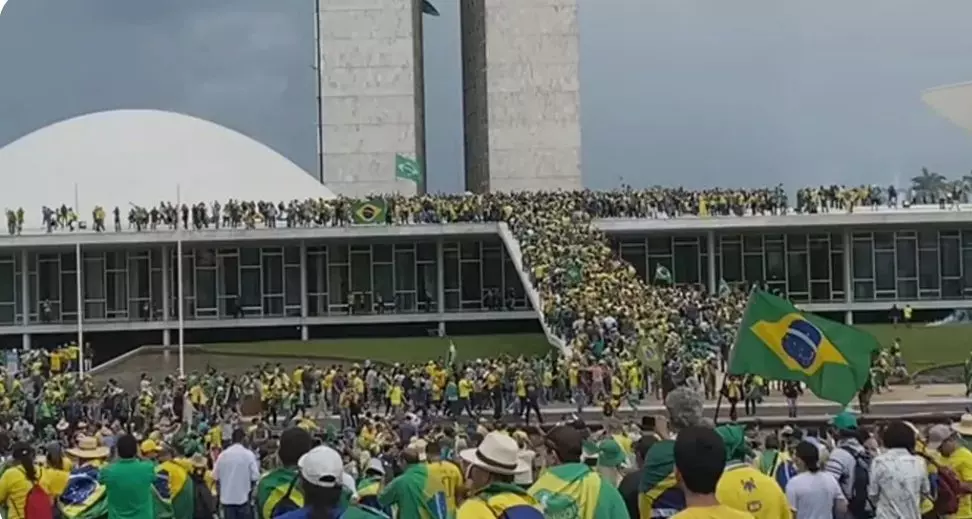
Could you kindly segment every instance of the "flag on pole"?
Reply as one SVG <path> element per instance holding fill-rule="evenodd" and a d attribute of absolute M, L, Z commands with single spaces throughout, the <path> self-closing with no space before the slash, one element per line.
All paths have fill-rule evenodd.
<path fill-rule="evenodd" d="M 729 361 L 728 372 L 733 375 L 754 374 L 768 379 L 799 381 L 805 383 L 808 389 L 820 398 L 845 405 L 849 403 L 865 383 L 869 375 L 872 353 L 880 348 L 878 341 L 867 332 L 799 310 L 786 300 L 759 289 L 752 294 L 743 317 Z"/>
<path fill-rule="evenodd" d="M 448 351 L 447 350 L 446 365 L 447 367 L 451 368 L 455 365 L 456 361 L 457 353 L 456 347 L 453 341 L 450 340 Z"/>
<path fill-rule="evenodd" d="M 671 272 L 668 268 L 661 264 L 656 267 L 654 278 L 654 282 L 658 283 L 673 284 L 673 277 Z"/>
<path fill-rule="evenodd" d="M 731 293 L 731 289 L 725 279 L 720 279 L 718 293 L 719 298 L 724 298 L 728 297 Z"/>
<path fill-rule="evenodd" d="M 396 154 L 395 166 L 396 168 L 396 178 L 410 181 L 415 183 L 416 186 L 420 185 L 422 181 L 422 174 L 420 165 L 416 159 L 407 157 L 400 154 Z"/>

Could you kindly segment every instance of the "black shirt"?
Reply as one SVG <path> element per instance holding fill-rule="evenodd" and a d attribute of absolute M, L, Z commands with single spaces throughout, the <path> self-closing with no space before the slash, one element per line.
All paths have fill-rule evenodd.
<path fill-rule="evenodd" d="M 629 514 L 630 519 L 640 519 L 639 510 L 639 488 L 643 475 L 644 470 L 643 468 L 625 475 L 621 481 L 618 488 Z"/>

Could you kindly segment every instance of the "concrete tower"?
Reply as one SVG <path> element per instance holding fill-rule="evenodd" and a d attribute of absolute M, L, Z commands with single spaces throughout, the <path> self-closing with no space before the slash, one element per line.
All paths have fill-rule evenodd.
<path fill-rule="evenodd" d="M 417 158 L 423 164 L 425 149 L 421 0 L 316 0 L 320 123 L 319 142 L 319 172 L 325 185 L 337 194 L 358 197 L 377 192 L 414 194 L 417 188 L 413 182 L 395 179 L 396 154 Z"/>
<path fill-rule="evenodd" d="M 577 0 L 461 0 L 466 186 L 472 192 L 554 189 L 577 189 L 581 188 L 580 133 L 579 40 Z"/>

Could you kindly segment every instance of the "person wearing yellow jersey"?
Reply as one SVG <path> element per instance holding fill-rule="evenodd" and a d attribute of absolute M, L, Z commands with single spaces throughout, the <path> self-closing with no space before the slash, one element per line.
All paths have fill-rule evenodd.
<path fill-rule="evenodd" d="M 515 474 L 527 471 L 529 467 L 518 456 L 518 446 L 511 437 L 495 432 L 486 435 L 477 448 L 462 450 L 459 454 L 462 461 L 468 465 L 466 483 L 470 491 L 467 498 L 459 508 L 456 519 L 492 519 L 509 516 L 527 519 L 542 519 L 544 515 L 538 502 L 523 489 L 513 483 Z"/>
<path fill-rule="evenodd" d="M 403 407 L 403 402 L 404 392 L 400 380 L 396 379 L 388 389 L 387 397 L 389 401 L 390 409 L 392 415 L 397 416 L 401 411 Z"/>
<path fill-rule="evenodd" d="M 475 416 L 471 403 L 471 398 L 474 387 L 473 382 L 466 376 L 459 379 L 458 385 L 459 405 L 461 410 L 465 410 L 470 416 Z"/>
<path fill-rule="evenodd" d="M 742 426 L 720 426 L 716 430 L 723 440 L 727 453 L 728 463 L 717 485 L 716 494 L 719 503 L 743 512 L 751 513 L 756 519 L 791 519 L 791 509 L 783 490 L 776 481 L 745 462 L 750 453 Z"/>
<path fill-rule="evenodd" d="M 61 373 L 62 369 L 62 362 L 63 358 L 61 352 L 58 350 L 52 350 L 49 354 L 50 371 L 54 374 Z"/>
<path fill-rule="evenodd" d="M 937 451 L 940 457 L 931 456 L 941 465 L 951 469 L 963 487 L 963 491 L 967 492 L 959 497 L 958 508 L 957 512 L 948 518 L 953 519 L 972 519 L 972 493 L 968 493 L 972 490 L 972 451 L 962 445 L 959 435 L 954 429 L 944 425 L 936 425 L 929 430 L 928 450 Z"/>
<path fill-rule="evenodd" d="M 4 517 L 25 518 L 25 507 L 28 495 L 35 485 L 39 485 L 42 491 L 51 497 L 58 495 L 52 487 L 50 476 L 45 470 L 35 464 L 35 453 L 32 447 L 26 443 L 15 443 L 11 450 L 12 459 L 9 466 L 0 477 L 0 504 L 5 510 Z"/>
<path fill-rule="evenodd" d="M 726 446 L 721 436 L 713 429 L 702 426 L 694 426 L 680 430 L 674 444 L 675 477 L 684 494 L 685 508 L 674 515 L 673 519 L 755 519 L 752 514 L 740 511 L 721 503 L 716 495 L 718 483 L 724 472 L 726 461 Z"/>

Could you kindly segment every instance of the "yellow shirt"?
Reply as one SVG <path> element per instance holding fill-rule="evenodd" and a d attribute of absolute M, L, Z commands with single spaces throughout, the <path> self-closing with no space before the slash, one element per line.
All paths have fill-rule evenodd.
<path fill-rule="evenodd" d="M 757 519 L 789 519 L 793 516 L 785 494 L 775 479 L 769 477 L 751 466 L 743 464 L 734 464 L 727 466 L 717 485 L 716 497 L 721 504 L 737 510 L 750 513 Z"/>
<path fill-rule="evenodd" d="M 942 464 L 952 469 L 960 480 L 964 483 L 968 484 L 972 483 L 972 451 L 964 447 L 959 447 L 947 457 L 942 457 Z M 958 513 L 948 516 L 952 519 L 968 519 L 972 518 L 972 495 L 965 494 L 959 498 Z"/>
<path fill-rule="evenodd" d="M 468 399 L 473 389 L 473 385 L 472 382 L 465 378 L 459 380 L 458 386 L 459 398 L 464 399 Z"/>
<path fill-rule="evenodd" d="M 59 372 L 61 369 L 62 355 L 58 352 L 50 352 L 50 367 L 53 372 Z"/>
<path fill-rule="evenodd" d="M 673 519 L 754 519 L 754 515 L 747 513 L 738 511 L 725 505 L 716 505 L 718 506 L 700 507 L 693 507 L 687 508 L 673 516 Z"/>
<path fill-rule="evenodd" d="M 511 492 L 502 492 L 490 496 L 486 499 L 475 497 L 465 500 L 459 509 L 455 519 L 494 519 L 498 517 L 502 517 L 505 510 L 511 507 L 516 506 L 529 505 L 540 509 L 537 503 L 531 496 L 527 495 L 516 494 Z"/>
<path fill-rule="evenodd" d="M 7 469 L 0 478 L 0 505 L 6 508 L 9 513 L 5 517 L 24 517 L 24 508 L 27 495 L 34 485 L 26 478 L 26 473 L 22 467 Z M 51 471 L 45 471 L 37 466 L 36 473 L 41 487 L 48 495 L 55 496 L 56 477 L 46 473 Z"/>
<path fill-rule="evenodd" d="M 396 385 L 397 386 L 392 386 L 389 390 L 388 395 L 391 405 L 398 406 L 402 405 L 402 395 L 403 391 L 401 387 Z"/>
<path fill-rule="evenodd" d="M 434 479 L 441 482 L 445 492 L 446 502 L 449 517 L 456 514 L 458 489 L 464 480 L 462 473 L 457 465 L 448 461 L 437 461 L 427 463 L 428 477 L 430 480 Z"/>

